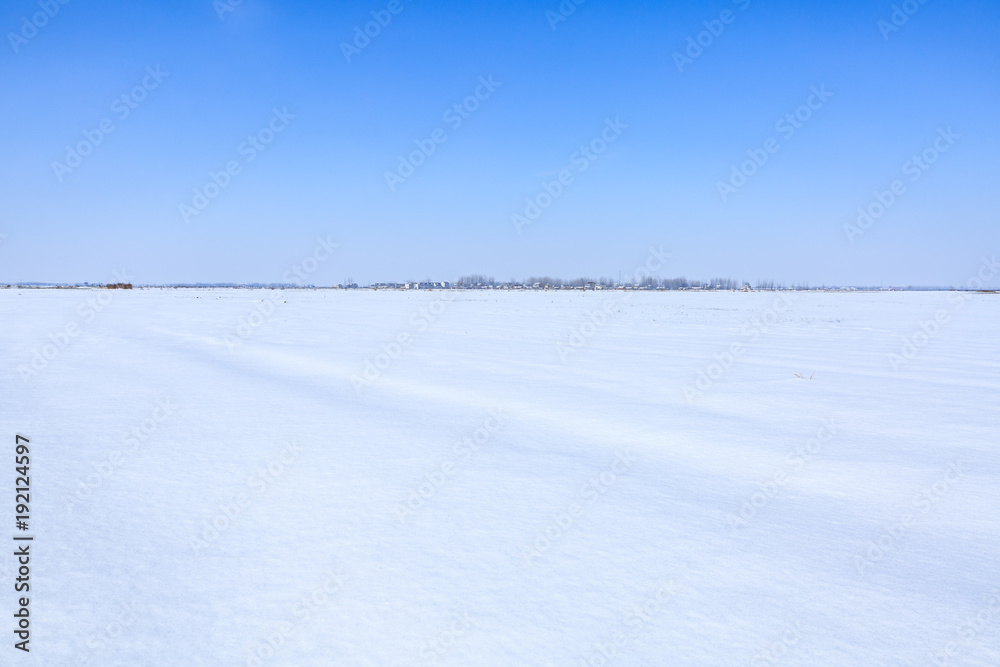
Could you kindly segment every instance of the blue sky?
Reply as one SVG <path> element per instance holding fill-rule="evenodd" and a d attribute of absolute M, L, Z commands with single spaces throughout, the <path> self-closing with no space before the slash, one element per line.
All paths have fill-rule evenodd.
<path fill-rule="evenodd" d="M 122 267 L 140 283 L 277 280 L 328 236 L 341 246 L 312 276 L 317 284 L 456 277 L 471 272 L 521 278 L 533 274 L 607 276 L 636 269 L 656 246 L 672 254 L 661 275 L 836 284 L 963 285 L 985 257 L 1000 252 L 998 106 L 1000 99 L 1000 6 L 986 0 L 911 0 L 909 15 L 889 1 L 854 0 L 838 3 L 759 2 L 755 0 L 666 3 L 596 0 L 557 2 L 266 2 L 261 0 L 152 3 L 14 0 L 0 9 L 3 142 L 0 179 L 0 281 L 108 281 Z M 343 47 L 374 17 L 392 19 L 346 58 Z M 402 181 L 386 182 L 419 144 L 435 147 Z M 619 128 L 600 154 L 577 152 L 601 137 L 609 120 Z M 878 213 L 896 181 L 899 194 L 862 230 L 858 207 Z M 754 155 L 768 157 L 743 182 L 731 174 Z M 530 199 L 547 205 L 529 225 L 515 225 Z M 75 166 L 68 149 L 96 144 Z M 554 192 L 561 172 L 570 179 L 550 202 L 544 183 Z M 912 158 L 927 151 L 934 163 L 915 167 Z M 797 112 L 806 120 L 778 127 L 780 119 Z M 466 102 L 465 118 L 447 110 Z M 227 185 L 214 192 L 210 172 Z M 219 177 L 232 162 L 239 173 Z"/>

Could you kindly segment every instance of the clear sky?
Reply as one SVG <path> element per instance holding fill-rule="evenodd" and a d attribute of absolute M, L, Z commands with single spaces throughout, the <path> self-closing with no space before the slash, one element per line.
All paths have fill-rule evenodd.
<path fill-rule="evenodd" d="M 327 237 L 340 248 L 310 276 L 315 284 L 453 278 L 473 271 L 504 279 L 539 274 L 569 277 L 626 274 L 645 261 L 652 245 L 672 254 L 659 275 L 836 284 L 959 285 L 975 273 L 983 257 L 1000 253 L 1000 112 L 1000 5 L 993 0 L 934 0 L 825 2 L 569 0 L 270 2 L 264 0 L 165 2 L 10 0 L 0 10 L 0 114 L 3 138 L 0 161 L 0 281 L 108 282 L 121 267 L 138 282 L 275 282 Z M 858 226 L 859 206 L 878 214 Z"/>

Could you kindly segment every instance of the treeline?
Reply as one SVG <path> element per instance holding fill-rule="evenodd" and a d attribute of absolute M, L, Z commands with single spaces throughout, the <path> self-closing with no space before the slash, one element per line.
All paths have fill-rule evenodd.
<path fill-rule="evenodd" d="M 479 274 L 471 274 L 464 276 L 460 276 L 455 284 L 458 286 L 469 287 L 482 285 L 483 286 L 495 286 L 503 283 L 498 283 L 493 276 L 487 276 Z"/>
<path fill-rule="evenodd" d="M 471 274 L 458 277 L 455 287 L 497 287 L 507 285 L 566 287 L 584 287 L 591 285 L 613 288 L 619 285 L 658 289 L 708 289 L 737 290 L 750 284 L 746 281 L 717 277 L 707 281 L 699 280 L 690 280 L 684 277 L 672 278 L 646 277 L 636 282 L 624 276 L 619 283 L 619 279 L 605 276 L 595 278 L 591 277 L 581 277 L 573 279 L 566 279 L 545 275 L 528 277 L 522 281 L 512 278 L 508 281 L 497 281 L 494 277 L 480 274 Z M 758 280 L 754 289 L 785 289 L 784 285 L 770 281 Z"/>

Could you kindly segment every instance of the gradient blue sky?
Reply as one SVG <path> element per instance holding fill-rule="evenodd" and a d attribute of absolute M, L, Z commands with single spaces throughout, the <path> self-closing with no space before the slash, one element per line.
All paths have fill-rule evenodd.
<path fill-rule="evenodd" d="M 314 283 L 449 278 L 472 272 L 522 278 L 532 274 L 600 276 L 632 271 L 655 245 L 673 254 L 661 276 L 757 278 L 832 284 L 963 285 L 986 257 L 999 252 L 1000 6 L 992 0 L 930 0 L 885 40 L 877 21 L 890 19 L 894 2 L 876 0 L 812 3 L 772 1 L 655 2 L 588 0 L 553 31 L 546 15 L 559 1 L 401 2 L 403 10 L 348 64 L 340 47 L 389 0 L 326 2 L 244 0 L 220 18 L 211 0 L 161 3 L 71 0 L 15 52 L 10 39 L 39 8 L 38 1 L 13 0 L 0 9 L 3 141 L 0 180 L 0 281 L 108 281 L 123 266 L 139 283 L 241 281 L 273 282 L 314 249 L 317 235 L 340 242 L 340 253 L 314 273 Z M 511 219 L 611 117 L 629 127 L 531 226 L 517 233 Z M 240 160 L 243 170 L 201 214 L 184 223 L 178 208 L 230 160 Z M 393 193 L 383 174 L 439 126 L 449 138 Z M 725 203 L 716 184 L 771 136 L 782 148 Z M 866 233 L 849 242 L 843 228 L 897 178 L 908 189 Z M 275 106 L 296 114 L 286 129 L 250 164 L 236 150 L 245 137 L 266 126 Z M 116 128 L 60 183 L 51 166 L 106 117 Z M 961 138 L 915 184 L 901 166 L 933 143 L 939 129 L 951 127 Z M 736 19 L 681 73 L 671 57 L 728 8 Z M 774 125 L 823 84 L 834 96 L 786 141 Z M 502 84 L 457 130 L 443 120 L 445 110 L 474 92 L 481 75 Z M 124 120 L 111 109 L 115 100 L 141 83 L 148 65 L 170 73 Z"/>

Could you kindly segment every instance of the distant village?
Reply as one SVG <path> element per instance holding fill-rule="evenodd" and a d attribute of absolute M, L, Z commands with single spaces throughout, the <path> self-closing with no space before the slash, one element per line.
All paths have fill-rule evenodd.
<path fill-rule="evenodd" d="M 438 281 L 427 281 L 423 282 L 387 283 L 374 283 L 366 287 L 371 289 L 422 290 L 447 289 L 480 290 L 650 290 L 687 289 L 691 290 L 724 289 L 720 286 L 715 287 L 705 285 L 677 287 L 668 287 L 657 285 L 631 284 L 604 284 L 594 281 L 589 281 L 581 283 L 541 281 L 529 282 L 483 283 L 470 283 Z M 337 285 L 333 288 L 344 289 L 365 289 L 355 284 Z M 744 292 L 752 289 L 748 284 L 739 288 Z M 728 291 L 736 288 L 726 287 Z"/>
<path fill-rule="evenodd" d="M 955 287 L 935 286 L 811 286 L 807 284 L 786 285 L 772 281 L 757 281 L 753 283 L 725 278 L 718 278 L 707 281 L 690 281 L 684 278 L 665 279 L 648 277 L 639 282 L 617 281 L 604 278 L 596 280 L 585 278 L 566 280 L 550 277 L 530 277 L 525 280 L 496 281 L 491 277 L 474 275 L 460 277 L 456 282 L 440 281 L 379 282 L 362 285 L 349 278 L 342 283 L 330 285 L 276 283 L 198 283 L 134 285 L 127 283 L 51 283 L 29 282 L 1 285 L 0 289 L 67 289 L 82 288 L 117 289 L 182 288 L 263 289 L 365 290 L 503 290 L 526 291 L 720 291 L 743 292 L 770 291 L 944 291 L 957 289 Z M 994 293 L 998 290 L 975 290 Z"/>
<path fill-rule="evenodd" d="M 371 289 L 420 290 L 460 289 L 465 290 L 556 290 L 560 291 L 579 290 L 659 291 L 678 290 L 705 291 L 709 290 L 738 291 L 831 289 L 826 287 L 820 288 L 811 288 L 807 285 L 793 285 L 788 287 L 771 281 L 759 281 L 753 285 L 748 282 L 722 278 L 705 281 L 690 281 L 684 278 L 663 279 L 648 277 L 639 282 L 619 282 L 604 278 L 597 280 L 584 278 L 569 280 L 547 277 L 531 277 L 523 281 L 513 280 L 502 282 L 480 276 L 464 276 L 453 283 L 445 281 L 414 281 L 399 283 L 374 283 L 366 287 Z M 340 289 L 364 289 L 357 284 L 348 282 L 333 287 Z M 859 288 L 850 287 L 836 289 L 855 290 Z"/>

